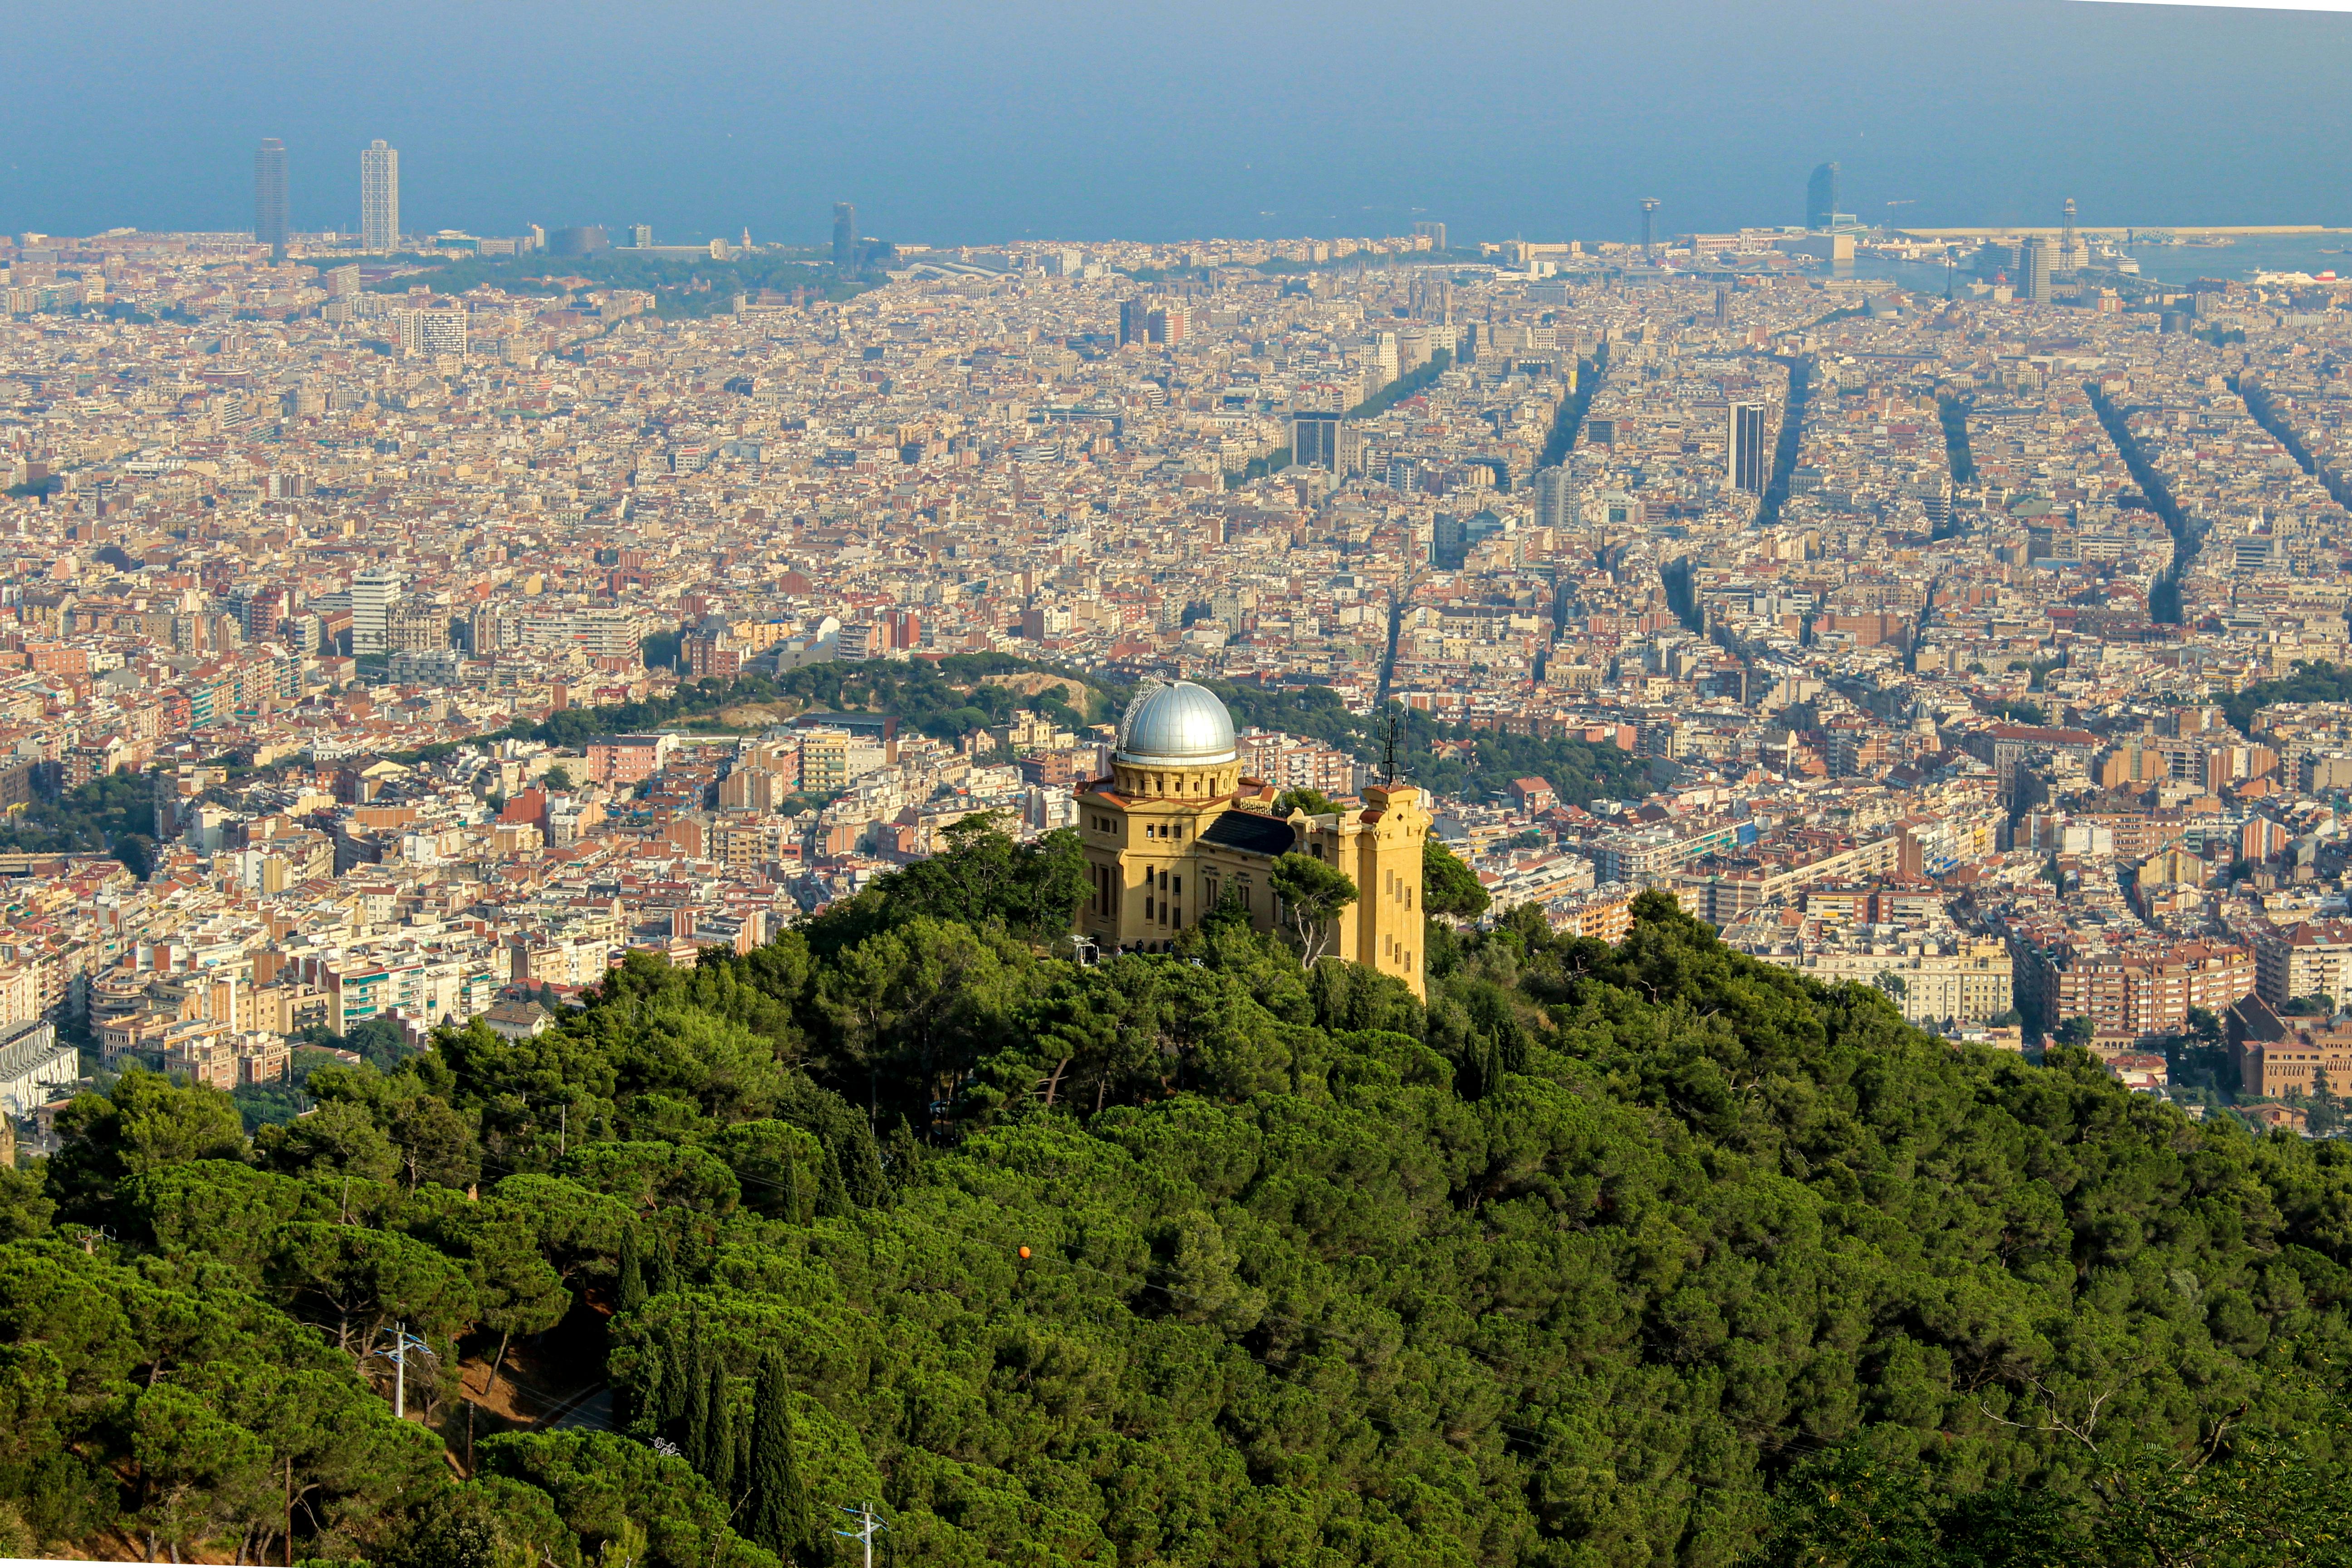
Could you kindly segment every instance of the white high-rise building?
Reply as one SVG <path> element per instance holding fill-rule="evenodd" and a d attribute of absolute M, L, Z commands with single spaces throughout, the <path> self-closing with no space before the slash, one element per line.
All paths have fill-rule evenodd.
<path fill-rule="evenodd" d="M 396 310 L 394 314 L 403 349 L 411 353 L 443 353 L 466 354 L 468 347 L 468 313 L 462 309 Z"/>
<path fill-rule="evenodd" d="M 363 249 L 385 253 L 396 248 L 400 235 L 398 152 L 378 138 L 362 153 L 362 200 L 361 232 Z"/>
<path fill-rule="evenodd" d="M 388 642 L 387 633 L 390 612 L 400 597 L 404 580 L 397 570 L 388 567 L 372 567 L 360 572 L 353 577 L 351 594 L 352 611 L 352 650 L 354 657 L 385 653 Z"/>
<path fill-rule="evenodd" d="M 1582 527 L 1581 497 L 1570 470 L 1564 467 L 1556 466 L 1538 469 L 1534 476 L 1536 501 L 1536 526 L 1564 531 L 1580 531 Z"/>

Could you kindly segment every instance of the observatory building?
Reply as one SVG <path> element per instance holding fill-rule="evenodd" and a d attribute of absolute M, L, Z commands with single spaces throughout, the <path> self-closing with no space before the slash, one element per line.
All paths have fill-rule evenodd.
<path fill-rule="evenodd" d="M 1276 858 L 1293 851 L 1317 858 L 1348 874 L 1358 889 L 1358 899 L 1335 919 L 1329 952 L 1397 976 L 1423 995 L 1423 857 L 1431 820 L 1416 788 L 1397 783 L 1366 788 L 1362 806 L 1320 816 L 1273 816 L 1274 788 L 1242 777 L 1233 722 L 1223 703 L 1204 687 L 1181 681 L 1145 688 L 1129 705 L 1119 724 L 1111 776 L 1080 784 L 1076 792 L 1091 887 L 1076 928 L 1104 948 L 1160 950 L 1228 896 L 1244 905 L 1257 930 L 1273 930 L 1279 919 L 1268 877 Z"/>

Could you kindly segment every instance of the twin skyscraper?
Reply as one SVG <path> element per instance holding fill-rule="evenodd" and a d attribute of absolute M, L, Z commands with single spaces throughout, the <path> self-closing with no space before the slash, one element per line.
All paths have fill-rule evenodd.
<path fill-rule="evenodd" d="M 388 253 L 397 247 L 401 234 L 399 197 L 399 153 L 379 138 L 361 153 L 361 237 L 363 249 Z M 291 230 L 288 152 L 279 138 L 264 139 L 255 154 L 255 233 L 257 243 L 269 246 L 275 258 L 283 259 Z"/>

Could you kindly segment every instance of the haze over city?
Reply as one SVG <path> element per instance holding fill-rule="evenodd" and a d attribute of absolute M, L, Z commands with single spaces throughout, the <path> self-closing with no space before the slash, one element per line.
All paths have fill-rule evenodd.
<path fill-rule="evenodd" d="M 929 243 L 1378 231 L 1442 209 L 1459 233 L 1487 238 L 1628 238 L 1631 201 L 1657 195 L 1675 222 L 1705 229 L 1790 221 L 1786 171 L 1839 158 L 1862 211 L 1908 198 L 1915 217 L 1950 225 L 2029 222 L 2072 195 L 2090 212 L 2133 224 L 2352 221 L 2352 107 L 2338 89 L 2352 38 L 2336 16 L 2028 0 L 1774 5 L 1759 0 L 1143 6 L 1056 5 L 222 5 L 197 28 L 158 27 L 150 7 L 107 0 L 20 11 L 11 92 L 0 208 L 19 229 L 221 228 L 239 219 L 243 150 L 273 134 L 292 150 L 297 226 L 353 226 L 352 153 L 379 135 L 405 150 L 409 206 L 422 225 L 504 233 L 525 224 L 648 222 L 666 233 L 820 243 L 826 204 L 855 193 L 877 232 Z"/>

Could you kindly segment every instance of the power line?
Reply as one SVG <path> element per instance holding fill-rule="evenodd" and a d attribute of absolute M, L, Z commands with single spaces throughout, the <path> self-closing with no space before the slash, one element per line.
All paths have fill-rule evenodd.
<path fill-rule="evenodd" d="M 859 1521 L 859 1529 L 853 1531 L 836 1529 L 834 1532 L 838 1537 L 861 1542 L 863 1548 L 863 1568 L 873 1568 L 873 1546 L 876 1534 L 890 1528 L 877 1518 L 869 1503 L 861 1502 L 855 1507 L 842 1506 L 838 1510 Z"/>

